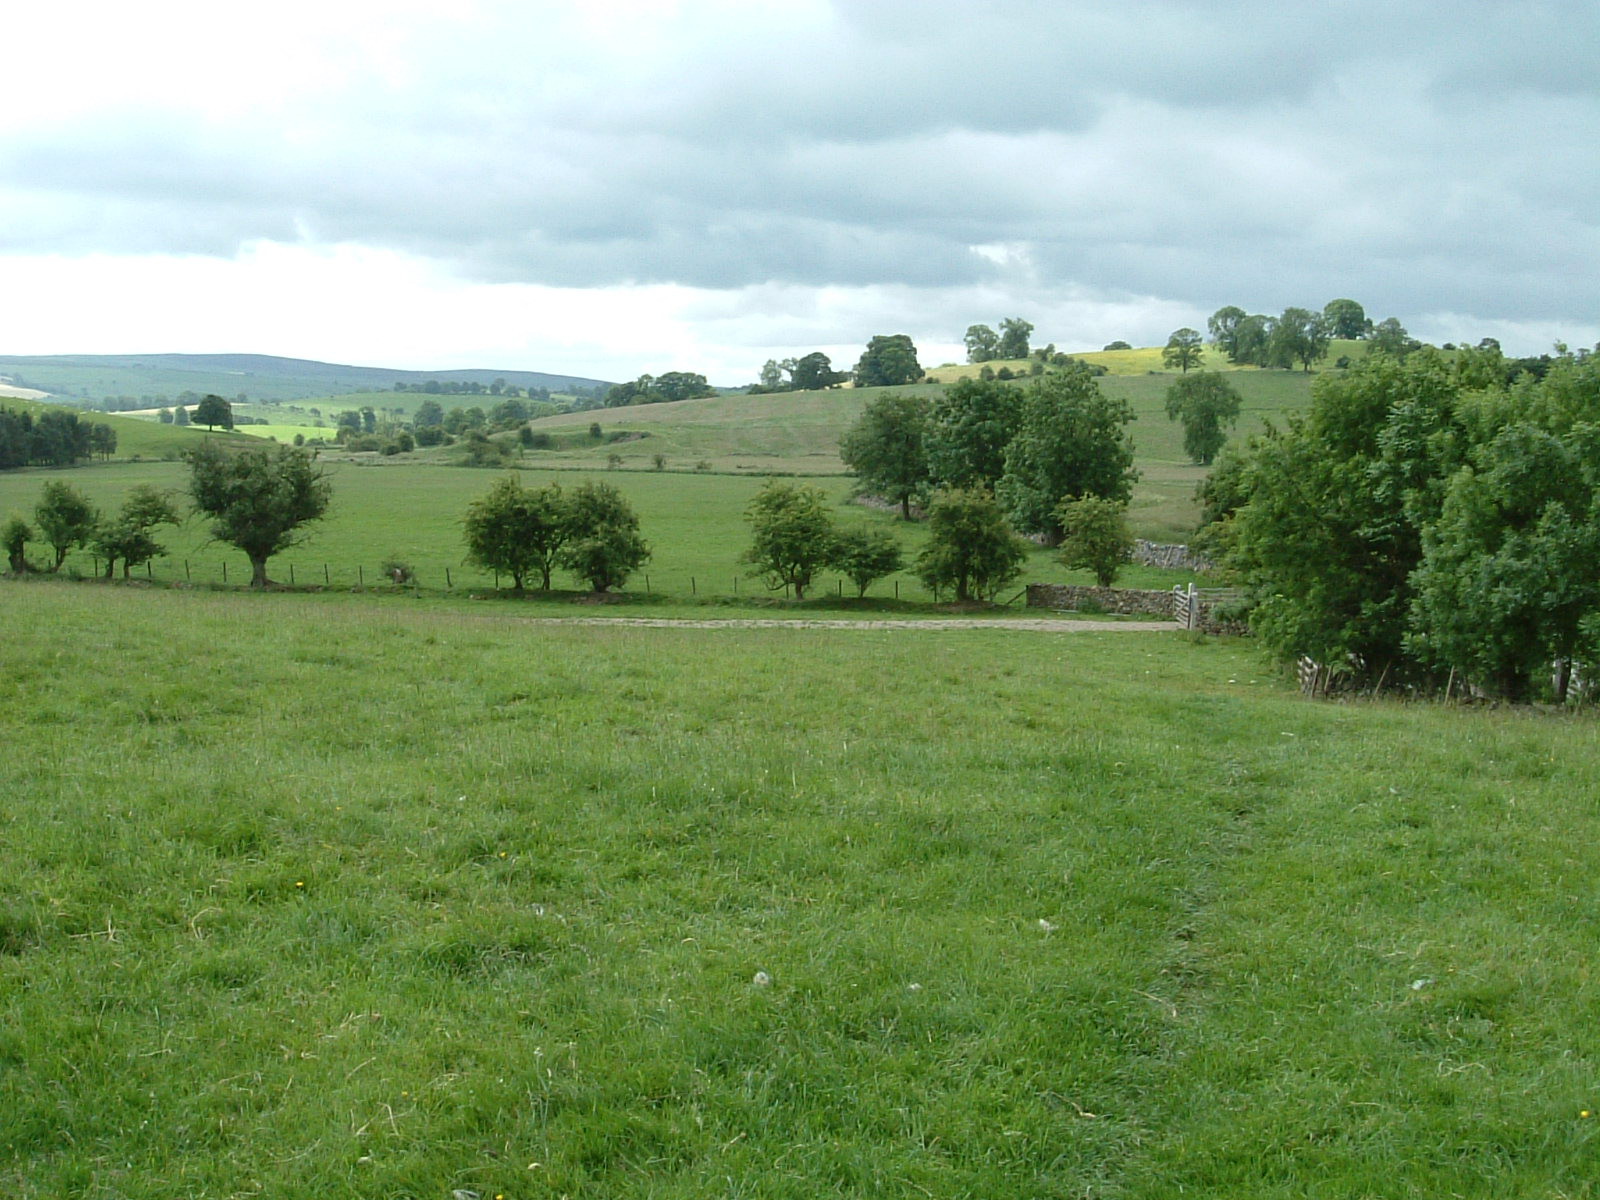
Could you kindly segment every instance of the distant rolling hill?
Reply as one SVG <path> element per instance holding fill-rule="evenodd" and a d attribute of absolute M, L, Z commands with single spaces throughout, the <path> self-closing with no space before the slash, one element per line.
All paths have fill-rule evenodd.
<path fill-rule="evenodd" d="M 544 372 L 482 369 L 439 371 L 414 371 L 344 365 L 263 355 L 239 354 L 150 354 L 146 355 L 79 355 L 12 357 L 0 356 L 0 382 L 45 392 L 68 401 L 94 401 L 106 396 L 165 397 L 173 399 L 182 392 L 213 393 L 232 398 L 242 393 L 254 400 L 297 400 L 354 392 L 391 390 L 396 382 L 423 384 L 428 381 L 492 384 L 497 378 L 521 388 L 542 387 L 559 392 L 573 388 L 609 387 L 609 381 Z"/>

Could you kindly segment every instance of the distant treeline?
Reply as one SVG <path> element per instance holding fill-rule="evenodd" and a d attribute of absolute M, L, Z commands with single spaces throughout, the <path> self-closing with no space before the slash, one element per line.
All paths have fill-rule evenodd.
<path fill-rule="evenodd" d="M 76 413 L 60 409 L 51 409 L 36 415 L 30 412 L 0 409 L 0 470 L 32 466 L 70 466 L 94 455 L 107 459 L 117 448 L 117 434 L 109 425 L 81 421 Z"/>
<path fill-rule="evenodd" d="M 509 384 L 503 379 L 498 379 L 487 385 L 476 381 L 441 381 L 431 379 L 420 383 L 394 382 L 394 392 L 433 395 L 465 395 L 519 398 L 548 403 L 552 401 L 551 388 L 540 386 L 531 386 L 524 388 Z M 581 400 L 597 400 L 604 392 L 603 388 L 588 389 L 574 385 L 565 392 Z"/>

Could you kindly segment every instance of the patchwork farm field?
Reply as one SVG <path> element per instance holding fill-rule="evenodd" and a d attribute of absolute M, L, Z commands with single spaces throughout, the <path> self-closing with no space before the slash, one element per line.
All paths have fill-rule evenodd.
<path fill-rule="evenodd" d="M 0 715 L 12 744 L 0 778 L 0 1193 L 18 1197 L 650 1197 L 1595 1196 L 1597 1082 L 1595 729 L 1592 716 L 1302 700 L 1244 644 L 1147 633 L 626 629 L 527 622 L 506 606 L 381 604 L 361 595 L 246 595 L 30 580 L 0 582 Z"/>

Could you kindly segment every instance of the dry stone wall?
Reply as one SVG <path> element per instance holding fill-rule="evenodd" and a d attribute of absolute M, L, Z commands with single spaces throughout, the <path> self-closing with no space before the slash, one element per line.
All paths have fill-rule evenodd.
<path fill-rule="evenodd" d="M 1137 564 L 1178 570 L 1209 571 L 1215 566 L 1209 558 L 1191 551 L 1185 544 L 1161 544 L 1139 539 L 1135 543 L 1132 559 Z"/>
<path fill-rule="evenodd" d="M 1108 613 L 1172 618 L 1174 613 L 1174 597 L 1170 590 L 1143 590 L 1074 585 L 1029 584 L 1027 588 L 1027 606 L 1063 610 L 1081 610 L 1086 606 Z"/>

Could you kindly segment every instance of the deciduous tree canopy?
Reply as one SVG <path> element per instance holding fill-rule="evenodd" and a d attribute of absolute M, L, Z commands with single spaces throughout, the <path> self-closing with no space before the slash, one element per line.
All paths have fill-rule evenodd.
<path fill-rule="evenodd" d="M 746 518 L 752 528 L 753 542 L 742 558 L 753 567 L 752 573 L 765 579 L 769 588 L 792 587 L 796 599 L 803 599 L 816 574 L 832 562 L 835 552 L 835 529 L 825 493 L 815 486 L 784 483 L 775 480 L 768 483 L 746 509 Z"/>
<path fill-rule="evenodd" d="M 1271 647 L 1287 659 L 1302 654 L 1359 678 L 1438 683 L 1447 672 L 1490 694 L 1526 700 L 1556 663 L 1559 699 L 1574 659 L 1600 660 L 1600 356 L 1563 354 L 1544 377 L 1486 389 L 1439 353 L 1425 348 L 1403 359 L 1383 353 L 1316 381 L 1311 411 L 1285 429 L 1257 438 L 1229 467 L 1209 509 L 1218 519 L 1212 538 L 1257 601 L 1251 622 Z"/>
<path fill-rule="evenodd" d="M 929 408 L 926 398 L 888 392 L 869 403 L 841 440 L 840 453 L 845 465 L 856 474 L 861 490 L 900 503 L 904 519 L 911 519 L 910 502 L 926 489 L 929 476 L 925 440 Z"/>
<path fill-rule="evenodd" d="M 1208 466 L 1226 441 L 1225 427 L 1231 427 L 1236 421 L 1242 401 L 1240 394 L 1221 374 L 1207 371 L 1184 377 L 1168 388 L 1165 400 L 1166 412 L 1170 419 L 1182 421 L 1185 451 L 1197 463 Z"/>
<path fill-rule="evenodd" d="M 938 492 L 931 502 L 928 515 L 929 537 L 916 562 L 918 576 L 932 589 L 952 588 L 958 602 L 992 598 L 999 589 L 1017 577 L 1027 559 L 1027 546 L 1012 530 L 994 496 L 985 489 L 955 490 Z"/>
<path fill-rule="evenodd" d="M 908 334 L 873 336 L 856 366 L 854 374 L 857 387 L 901 386 L 919 381 L 926 374 L 917 360 L 917 350 Z"/>
<path fill-rule="evenodd" d="M 1198 366 L 1203 359 L 1202 338 L 1198 331 L 1187 327 L 1176 330 L 1171 334 L 1162 354 L 1163 364 L 1170 368 L 1176 368 L 1185 373 L 1192 367 Z"/>
<path fill-rule="evenodd" d="M 191 471 L 190 493 L 197 510 L 211 518 L 211 533 L 216 539 L 237 546 L 252 563 L 252 587 L 268 587 L 267 561 L 305 536 L 304 526 L 324 516 L 331 497 L 331 486 L 309 452 L 292 446 L 274 446 L 227 452 L 210 440 L 187 456 Z"/>
<path fill-rule="evenodd" d="M 1135 417 L 1126 401 L 1105 396 L 1089 370 L 1078 363 L 1034 380 L 1024 389 L 1018 431 L 1005 450 L 1005 469 L 996 493 L 1010 520 L 1022 531 L 1041 534 L 1054 543 L 1061 535 L 1058 507 L 1062 501 L 1091 495 L 1126 502 L 1138 473 L 1133 469 L 1133 446 L 1126 427 Z"/>

